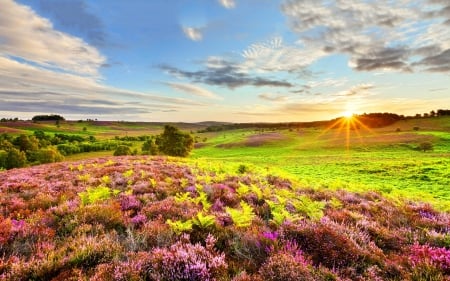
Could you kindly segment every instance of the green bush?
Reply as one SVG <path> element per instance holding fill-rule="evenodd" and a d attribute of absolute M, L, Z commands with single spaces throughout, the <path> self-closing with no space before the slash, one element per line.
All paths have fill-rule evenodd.
<path fill-rule="evenodd" d="M 163 133 L 157 136 L 156 140 L 156 144 L 161 152 L 167 155 L 172 156 L 177 156 L 184 157 L 188 156 L 190 152 L 193 148 L 194 141 L 193 137 L 189 134 L 181 132 L 178 128 L 170 125 L 165 125 Z"/>
<path fill-rule="evenodd" d="M 35 161 L 42 164 L 47 163 L 51 163 L 58 162 L 64 160 L 64 156 L 57 150 L 52 148 L 47 148 L 49 149 L 40 149 L 36 151 L 35 151 L 31 154 L 32 158 L 28 160 L 33 161 Z"/>
<path fill-rule="evenodd" d="M 27 160 L 26 156 L 24 152 L 19 150 L 15 148 L 11 148 L 8 152 L 7 154 L 6 163 L 6 169 L 18 168 L 26 166 Z"/>
<path fill-rule="evenodd" d="M 4 169 L 6 168 L 7 158 L 8 153 L 6 151 L 0 150 L 0 169 Z"/>
<path fill-rule="evenodd" d="M 158 147 L 156 144 L 154 139 L 152 138 L 144 142 L 141 149 L 143 153 L 143 154 L 150 155 L 157 155 L 159 151 Z"/>
<path fill-rule="evenodd" d="M 114 152 L 114 156 L 115 156 L 131 155 L 132 153 L 131 148 L 125 145 L 119 145 Z"/>
<path fill-rule="evenodd" d="M 433 150 L 433 144 L 430 142 L 424 142 L 420 143 L 417 149 L 422 151 L 424 152 Z"/>

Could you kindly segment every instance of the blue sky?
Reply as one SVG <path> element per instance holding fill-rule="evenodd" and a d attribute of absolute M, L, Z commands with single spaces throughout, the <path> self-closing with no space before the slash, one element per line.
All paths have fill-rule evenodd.
<path fill-rule="evenodd" d="M 450 2 L 443 0 L 354 1 L 350 0 L 158 0 L 151 1 L 87 0 L 0 0 L 0 117 L 30 118 L 37 114 L 60 114 L 69 119 L 97 118 L 102 120 L 169 121 L 195 122 L 199 121 L 264 122 L 324 120 L 341 116 L 343 112 L 392 112 L 409 115 L 449 107 L 450 103 Z"/>

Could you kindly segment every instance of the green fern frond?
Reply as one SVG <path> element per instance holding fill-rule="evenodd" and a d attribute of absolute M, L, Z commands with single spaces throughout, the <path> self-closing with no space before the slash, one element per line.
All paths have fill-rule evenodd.
<path fill-rule="evenodd" d="M 204 212 L 200 211 L 202 212 L 198 212 L 196 216 L 192 219 L 193 223 L 201 228 L 206 228 L 212 225 L 214 225 L 216 216 L 212 215 L 205 215 Z"/>

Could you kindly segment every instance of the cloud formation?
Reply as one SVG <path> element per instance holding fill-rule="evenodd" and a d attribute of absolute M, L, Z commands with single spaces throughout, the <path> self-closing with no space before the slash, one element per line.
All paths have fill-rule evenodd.
<path fill-rule="evenodd" d="M 176 67 L 167 65 L 160 65 L 159 68 L 164 71 L 178 78 L 183 78 L 191 80 L 194 83 L 201 83 L 216 86 L 223 86 L 232 89 L 245 86 L 265 87 L 280 87 L 289 88 L 294 86 L 290 82 L 257 76 L 246 73 L 238 64 L 216 58 L 212 58 L 205 63 L 204 69 L 196 71 L 190 71 L 182 70 Z"/>
<path fill-rule="evenodd" d="M 221 99 L 221 97 L 217 95 L 210 91 L 198 86 L 190 84 L 170 82 L 165 84 L 176 90 L 196 96 L 208 98 L 213 99 Z"/>
<path fill-rule="evenodd" d="M 269 93 L 262 93 L 258 95 L 259 98 L 267 101 L 278 102 L 286 101 L 287 100 L 287 96 L 280 95 L 276 95 Z"/>
<path fill-rule="evenodd" d="M 0 0 L 1 11 L 0 20 L 0 112 L 57 112 L 63 114 L 78 114 L 111 115 L 112 119 L 118 114 L 132 116 L 166 110 L 180 110 L 193 107 L 198 108 L 206 104 L 188 99 L 167 97 L 156 94 L 139 92 L 111 87 L 102 84 L 99 70 L 106 61 L 96 48 L 76 37 L 61 32 L 54 29 L 50 21 L 38 15 L 28 7 L 19 4 L 10 0 Z"/>
<path fill-rule="evenodd" d="M 233 0 L 218 0 L 220 4 L 224 7 L 228 9 L 231 9 L 235 7 L 236 5 L 235 1 Z"/>
<path fill-rule="evenodd" d="M 285 0 L 281 7 L 282 12 L 287 16 L 292 30 L 298 34 L 300 40 L 308 49 L 321 50 L 329 54 L 345 54 L 349 56 L 349 65 L 358 71 L 393 70 L 405 72 L 418 71 L 446 72 L 450 71 L 450 62 L 445 58 L 450 48 L 450 3 L 445 0 L 414 0 L 392 1 L 387 0 L 373 1 L 361 1 L 343 0 L 339 1 L 291 0 Z M 422 12 L 419 7 L 425 7 Z"/>
<path fill-rule="evenodd" d="M 190 27 L 182 27 L 182 29 L 184 33 L 187 38 L 193 41 L 201 41 L 203 38 L 202 29 L 198 28 Z"/>
<path fill-rule="evenodd" d="M 311 64 L 327 54 L 322 49 L 315 49 L 309 48 L 300 44 L 296 44 L 288 46 L 284 44 L 281 37 L 276 37 L 267 42 L 253 44 L 241 53 L 245 60 L 240 67 L 250 70 L 255 70 L 265 72 L 302 72 Z"/>
<path fill-rule="evenodd" d="M 41 67 L 52 69 L 56 69 L 67 72 L 94 76 L 99 75 L 98 70 L 100 66 L 106 62 L 106 58 L 100 54 L 97 50 L 80 39 L 58 31 L 54 29 L 50 21 L 37 15 L 35 12 L 26 6 L 21 5 L 11 0 L 0 0 L 0 5 L 2 8 L 2 13 L 0 13 L 0 56 L 6 56 L 17 57 L 37 64 Z"/>

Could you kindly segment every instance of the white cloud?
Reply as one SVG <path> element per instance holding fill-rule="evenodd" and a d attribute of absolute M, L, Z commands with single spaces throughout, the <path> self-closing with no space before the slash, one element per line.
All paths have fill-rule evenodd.
<path fill-rule="evenodd" d="M 47 113 L 56 111 L 74 116 L 86 114 L 108 115 L 114 118 L 119 114 L 129 117 L 140 116 L 156 111 L 161 112 L 167 110 L 185 110 L 191 108 L 197 108 L 206 104 L 186 99 L 162 96 L 158 94 L 139 92 L 110 87 L 101 83 L 100 68 L 106 61 L 97 49 L 89 45 L 81 39 L 61 32 L 54 29 L 50 21 L 38 15 L 30 8 L 9 0 L 0 0 L 1 11 L 0 16 L 0 112 L 20 112 L 24 113 L 39 112 Z"/>
<path fill-rule="evenodd" d="M 392 1 L 388 0 L 370 1 L 355 1 L 351 0 L 329 1 L 303 0 L 285 0 L 281 7 L 282 12 L 287 16 L 291 29 L 298 34 L 299 40 L 311 54 L 312 58 L 317 56 L 310 50 L 321 50 L 327 52 L 327 55 L 338 54 L 345 54 L 349 56 L 349 66 L 359 71 L 392 70 L 408 72 L 418 70 L 448 72 L 450 68 L 448 63 L 439 63 L 432 58 L 444 53 L 450 48 L 449 10 L 448 1 L 440 0 L 412 0 Z"/>
<path fill-rule="evenodd" d="M 166 84 L 168 85 L 174 89 L 180 91 L 193 95 L 213 99 L 222 99 L 221 97 L 208 90 L 192 84 L 170 82 Z"/>
<path fill-rule="evenodd" d="M 99 76 L 98 70 L 106 60 L 96 49 L 80 39 L 58 31 L 54 29 L 50 21 L 41 17 L 28 7 L 17 3 L 11 0 L 0 0 L 0 4 L 2 11 L 0 14 L 0 56 L 6 56 L 17 57 L 34 63 L 46 68 L 52 68 L 82 75 Z"/>
<path fill-rule="evenodd" d="M 278 102 L 286 101 L 287 100 L 287 96 L 273 94 L 271 93 L 262 93 L 258 95 L 259 98 L 267 101 Z"/>
<path fill-rule="evenodd" d="M 235 7 L 236 5 L 234 0 L 219 0 L 219 3 L 224 7 L 228 9 L 231 9 Z"/>
<path fill-rule="evenodd" d="M 202 29 L 198 28 L 190 27 L 182 27 L 183 31 L 186 37 L 193 41 L 201 41 L 203 38 Z"/>
<path fill-rule="evenodd" d="M 289 45 L 284 45 L 281 37 L 276 37 L 265 43 L 257 43 L 253 44 L 243 51 L 242 55 L 245 60 L 241 66 L 244 69 L 266 72 L 279 71 L 296 72 L 301 71 L 314 62 L 326 54 L 323 50 L 310 48 L 301 44 Z"/>

